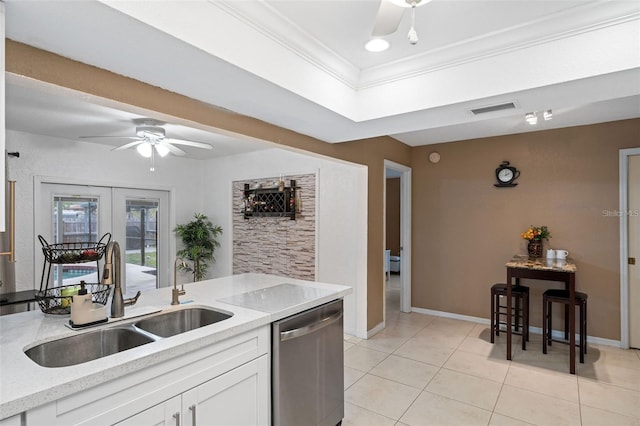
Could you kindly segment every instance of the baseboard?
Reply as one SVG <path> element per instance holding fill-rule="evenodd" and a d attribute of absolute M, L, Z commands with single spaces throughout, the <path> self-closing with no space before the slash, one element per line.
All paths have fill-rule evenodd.
<path fill-rule="evenodd" d="M 366 337 L 363 338 L 368 339 L 372 337 L 379 332 L 385 328 L 386 326 L 385 322 L 383 321 L 373 328 L 367 331 L 367 333 Z"/>
<path fill-rule="evenodd" d="M 415 307 L 411 307 L 412 312 L 447 318 L 462 320 L 489 326 L 491 321 L 488 319 L 464 315 Z M 587 342 L 590 343 L 616 347 L 621 347 L 621 341 L 617 340 L 608 339 L 592 336 L 587 336 Z M 552 338 L 562 339 L 564 336 L 564 331 L 560 330 L 552 330 Z M 539 327 L 530 327 L 529 333 L 542 335 L 542 329 Z M 576 340 L 578 337 L 576 334 Z"/>

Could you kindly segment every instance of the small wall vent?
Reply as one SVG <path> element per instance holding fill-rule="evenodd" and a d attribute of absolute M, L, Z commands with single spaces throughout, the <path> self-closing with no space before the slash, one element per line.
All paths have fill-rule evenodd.
<path fill-rule="evenodd" d="M 504 110 L 511 109 L 515 109 L 516 107 L 515 102 L 510 102 L 506 103 L 500 104 L 471 109 L 470 111 L 475 115 Z"/>

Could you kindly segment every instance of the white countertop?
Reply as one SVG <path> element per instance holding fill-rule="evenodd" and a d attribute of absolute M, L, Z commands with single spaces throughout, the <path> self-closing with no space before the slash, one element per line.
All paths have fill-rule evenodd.
<path fill-rule="evenodd" d="M 160 310 L 166 311 L 191 306 L 206 306 L 233 313 L 232 317 L 214 324 L 72 367 L 46 368 L 38 365 L 24 354 L 24 350 L 44 342 L 97 329 L 93 326 L 79 331 L 70 329 L 64 325 L 69 322 L 69 316 L 53 316 L 44 314 L 38 310 L 0 317 L 0 420 L 5 418 L 89 388 L 138 370 L 267 324 L 351 293 L 350 287 L 261 274 L 244 274 L 185 284 L 186 294 L 180 297 L 181 305 L 171 307 L 171 288 L 164 288 L 143 293 L 135 306 L 125 308 L 125 320 L 110 320 L 104 327 L 135 321 L 132 316 Z M 242 307 L 250 305 L 253 309 Z"/>

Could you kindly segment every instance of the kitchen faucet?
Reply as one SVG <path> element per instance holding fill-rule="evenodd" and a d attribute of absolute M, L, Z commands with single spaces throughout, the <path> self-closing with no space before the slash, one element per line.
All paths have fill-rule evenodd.
<path fill-rule="evenodd" d="M 181 258 L 176 258 L 174 262 L 174 287 L 172 291 L 172 300 L 171 305 L 175 305 L 180 304 L 179 296 L 187 293 L 184 289 L 184 285 L 183 283 L 180 290 L 177 289 L 177 272 L 178 262 L 180 261 L 181 266 L 186 267 L 186 262 Z"/>
<path fill-rule="evenodd" d="M 123 299 L 120 273 L 121 269 L 121 254 L 119 244 L 115 241 L 111 241 L 107 246 L 105 252 L 105 262 L 101 284 L 114 285 L 114 290 L 111 305 L 111 318 L 120 318 L 124 316 L 124 307 L 134 305 L 142 293 L 138 291 L 134 298 Z"/>

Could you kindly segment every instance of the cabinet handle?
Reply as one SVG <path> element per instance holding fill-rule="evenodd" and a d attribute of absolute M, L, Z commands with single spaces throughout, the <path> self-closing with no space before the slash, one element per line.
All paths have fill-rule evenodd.
<path fill-rule="evenodd" d="M 196 426 L 196 405 L 194 404 L 190 406 L 189 407 L 190 412 L 191 410 L 192 416 L 192 426 Z"/>
<path fill-rule="evenodd" d="M 176 421 L 176 426 L 180 426 L 180 414 L 179 412 L 175 412 L 177 413 L 173 414 L 173 417 Z"/>

